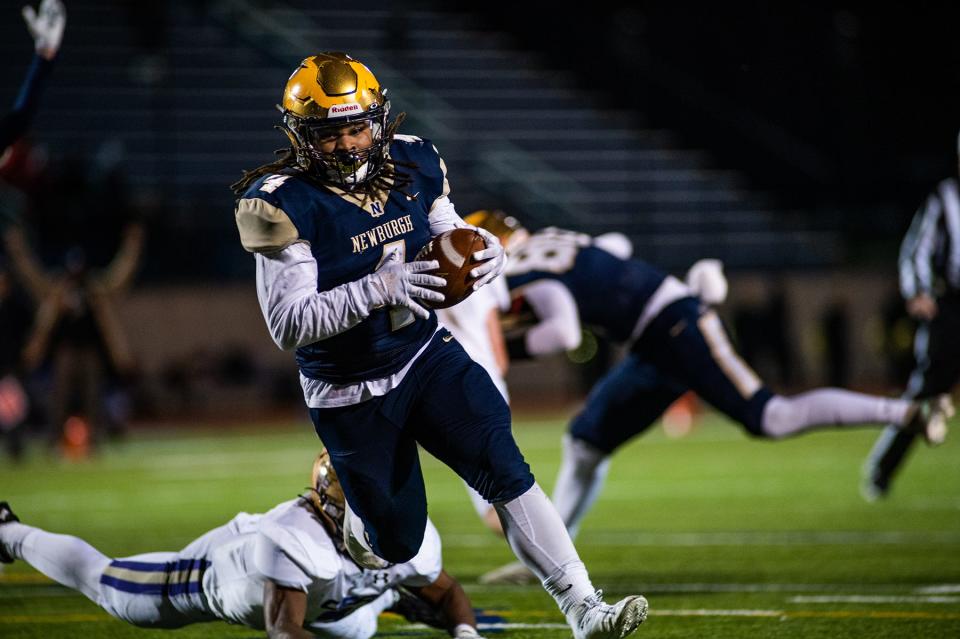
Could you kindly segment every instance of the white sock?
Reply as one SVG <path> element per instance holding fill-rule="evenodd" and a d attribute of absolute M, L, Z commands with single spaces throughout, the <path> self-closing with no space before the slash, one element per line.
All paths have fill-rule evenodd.
<path fill-rule="evenodd" d="M 552 500 L 572 539 L 576 538 L 581 520 L 590 509 L 602 490 L 610 465 L 610 459 L 605 453 L 585 442 L 565 434 L 563 438 L 563 446 L 562 461 L 554 489 Z"/>
<path fill-rule="evenodd" d="M 99 604 L 99 581 L 102 573 L 111 560 L 82 539 L 67 535 L 54 534 L 17 522 L 9 522 L 0 526 L 0 541 L 12 556 L 25 561 L 41 573 L 63 585 L 79 591 L 92 601 Z"/>
<path fill-rule="evenodd" d="M 764 409 L 762 419 L 764 433 L 773 439 L 783 438 L 815 428 L 827 426 L 858 425 L 869 423 L 883 424 L 890 423 L 905 425 L 908 420 L 913 403 L 909 400 L 880 397 L 831 388 L 824 388 L 811 391 L 791 397 L 777 395 L 770 399 Z"/>
<path fill-rule="evenodd" d="M 565 614 L 575 605 L 594 593 L 594 588 L 562 521 L 555 508 L 536 482 L 526 493 L 508 502 L 499 503 L 495 505 L 508 541 L 515 554 L 542 582 L 546 590 L 557 602 L 560 608 Z"/>

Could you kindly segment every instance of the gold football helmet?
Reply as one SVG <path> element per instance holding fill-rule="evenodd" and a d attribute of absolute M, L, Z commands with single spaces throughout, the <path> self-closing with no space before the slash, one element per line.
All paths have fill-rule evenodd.
<path fill-rule="evenodd" d="M 316 510 L 325 515 L 335 524 L 339 532 L 341 532 L 344 519 L 346 501 L 344 493 L 332 464 L 327 450 L 323 450 L 314 461 L 311 477 L 311 485 L 312 489 L 309 494 L 309 498 Z"/>
<path fill-rule="evenodd" d="M 282 129 L 290 139 L 299 167 L 324 182 L 349 190 L 375 177 L 384 166 L 390 141 L 386 131 L 389 106 L 385 90 L 370 70 L 360 62 L 341 52 L 325 52 L 304 59 L 287 81 L 279 108 L 283 114 Z M 365 121 L 370 125 L 373 142 L 367 149 L 343 150 L 326 153 L 320 152 L 319 141 L 326 135 L 360 121 Z"/>
<path fill-rule="evenodd" d="M 487 230 L 498 238 L 507 253 L 515 249 L 529 237 L 529 232 L 517 219 L 499 210 L 477 210 L 466 216 L 464 220 L 467 224 Z"/>

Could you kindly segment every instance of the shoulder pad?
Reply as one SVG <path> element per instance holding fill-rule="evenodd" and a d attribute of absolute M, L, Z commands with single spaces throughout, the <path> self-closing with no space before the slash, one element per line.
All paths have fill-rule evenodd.
<path fill-rule="evenodd" d="M 247 251 L 266 253 L 279 251 L 300 240 L 298 230 L 285 212 L 280 208 L 258 197 L 245 197 L 238 202 L 235 214 L 236 222 L 242 245 Z"/>

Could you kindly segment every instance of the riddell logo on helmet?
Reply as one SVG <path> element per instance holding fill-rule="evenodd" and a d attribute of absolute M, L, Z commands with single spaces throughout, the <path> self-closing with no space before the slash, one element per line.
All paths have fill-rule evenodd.
<path fill-rule="evenodd" d="M 342 104 L 334 105 L 329 108 L 328 115 L 330 117 L 355 114 L 358 113 L 362 113 L 363 109 L 359 104 L 352 103 L 350 104 Z"/>

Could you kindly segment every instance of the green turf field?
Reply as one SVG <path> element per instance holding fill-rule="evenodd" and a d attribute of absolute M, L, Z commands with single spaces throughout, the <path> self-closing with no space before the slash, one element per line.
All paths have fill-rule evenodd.
<path fill-rule="evenodd" d="M 871 505 L 860 500 L 857 485 L 860 465 L 874 438 L 874 431 L 825 432 L 782 443 L 754 442 L 718 418 L 705 418 L 695 434 L 669 441 L 658 430 L 618 454 L 605 493 L 585 522 L 578 545 L 596 584 L 610 600 L 637 591 L 650 598 L 651 616 L 636 637 L 960 638 L 960 441 L 956 438 L 939 449 L 918 448 L 889 501 Z M 307 482 L 316 442 L 310 426 L 264 424 L 229 433 L 209 430 L 143 433 L 94 461 L 69 464 L 36 457 L 20 467 L 0 466 L 0 499 L 8 499 L 24 522 L 84 537 L 106 553 L 119 556 L 155 550 L 174 550 L 241 510 L 260 511 L 295 495 Z M 480 587 L 476 576 L 512 558 L 505 543 L 486 533 L 474 515 L 460 481 L 434 459 L 424 459 L 431 515 L 444 538 L 445 567 L 465 584 L 478 610 L 508 628 L 486 630 L 483 634 L 550 639 L 570 636 L 551 600 L 537 587 Z M 259 633 L 222 624 L 207 624 L 173 632 L 139 630 L 115 621 L 79 595 L 53 584 L 19 561 L 0 572 L 0 634 L 1 638 L 176 637 L 255 637 Z M 551 486 L 556 471 L 562 420 L 518 420 L 515 433 L 543 486 Z M 381 634 L 442 637 L 440 633 L 410 627 L 395 617 L 383 617 Z"/>

